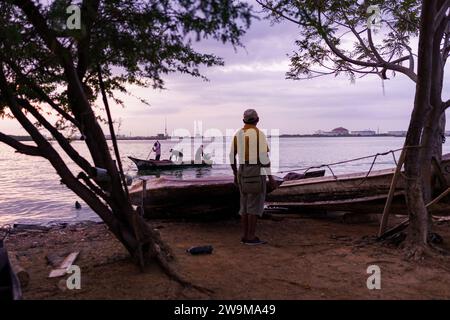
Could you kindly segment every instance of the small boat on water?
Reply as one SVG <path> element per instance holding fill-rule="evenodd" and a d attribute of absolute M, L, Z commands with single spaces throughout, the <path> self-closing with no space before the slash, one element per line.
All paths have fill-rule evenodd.
<path fill-rule="evenodd" d="M 132 157 L 127 157 L 134 162 L 137 167 L 139 171 L 148 171 L 169 170 L 173 170 L 191 168 L 202 168 L 211 167 L 212 165 L 204 161 L 201 162 L 191 161 L 179 163 L 168 160 L 148 160 L 140 159 Z"/>
<path fill-rule="evenodd" d="M 21 290 L 20 283 L 16 275 L 13 271 L 8 257 L 8 254 L 2 240 L 0 240 L 0 300 L 20 300 L 22 295 Z"/>

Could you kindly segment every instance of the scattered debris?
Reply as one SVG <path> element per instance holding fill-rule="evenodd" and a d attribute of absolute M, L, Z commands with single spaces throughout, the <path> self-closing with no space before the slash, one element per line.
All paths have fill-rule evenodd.
<path fill-rule="evenodd" d="M 212 254 L 213 250 L 213 247 L 210 245 L 206 245 L 208 246 L 202 246 L 192 247 L 186 250 L 186 251 L 192 255 L 207 254 Z"/>
<path fill-rule="evenodd" d="M 69 252 L 66 252 L 62 253 L 50 253 L 46 255 L 46 259 L 49 265 L 50 265 L 54 268 L 58 268 L 64 260 L 67 255 L 71 253 Z"/>
<path fill-rule="evenodd" d="M 48 277 L 51 278 L 61 277 L 65 275 L 73 263 L 77 258 L 79 254 L 78 250 L 77 252 L 73 252 L 68 255 L 62 262 L 57 269 L 53 269 L 50 273 Z"/>
<path fill-rule="evenodd" d="M 331 234 L 329 238 L 334 240 L 343 241 L 345 242 L 352 241 L 352 238 L 348 236 L 344 235 L 339 235 Z"/>
<path fill-rule="evenodd" d="M 25 231 L 31 231 L 48 232 L 50 229 L 50 227 L 40 225 L 30 224 L 22 224 L 18 223 L 20 224 L 15 224 L 14 223 L 12 232 Z"/>
<path fill-rule="evenodd" d="M 385 239 L 387 243 L 396 246 L 398 246 L 406 239 L 407 235 L 405 232 L 399 232 L 385 238 L 384 241 Z"/>
<path fill-rule="evenodd" d="M 443 242 L 443 238 L 438 234 L 433 232 L 428 235 L 428 239 L 431 243 L 436 244 L 442 244 Z"/>

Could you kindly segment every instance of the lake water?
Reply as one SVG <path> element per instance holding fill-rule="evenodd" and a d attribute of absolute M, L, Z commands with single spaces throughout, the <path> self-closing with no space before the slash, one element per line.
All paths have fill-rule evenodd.
<path fill-rule="evenodd" d="M 98 220 L 97 216 L 72 192 L 59 182 L 59 178 L 49 163 L 44 159 L 37 157 L 31 157 L 15 153 L 10 147 L 0 143 L 0 225 L 14 222 L 33 223 L 73 222 L 83 220 Z M 390 137 L 342 137 L 324 138 L 281 138 L 277 143 L 270 141 L 271 149 L 274 153 L 279 154 L 279 161 L 275 160 L 274 164 L 279 163 L 279 170 L 283 171 L 341 161 L 401 148 L 404 138 Z M 137 177 L 137 171 L 134 165 L 126 156 L 132 156 L 140 158 L 147 158 L 153 141 L 118 141 L 125 172 L 133 177 Z M 162 173 L 161 175 L 170 175 L 181 179 L 206 176 L 231 175 L 231 170 L 227 164 L 216 164 L 210 169 L 192 169 L 181 172 Z M 332 167 L 335 174 L 365 171 L 369 170 L 373 159 L 367 159 Z M 207 153 L 214 149 L 215 159 L 218 163 L 227 156 L 229 142 L 221 142 L 205 143 Z M 375 170 L 394 166 L 394 161 L 392 155 L 379 157 L 374 167 Z M 169 149 L 177 143 L 167 140 L 162 142 L 162 158 L 167 158 Z M 72 143 L 80 153 L 89 159 L 86 147 L 83 142 L 77 141 Z M 82 210 L 76 210 L 73 205 L 78 200 L 82 205 Z M 444 148 L 445 153 L 450 152 L 450 143 L 445 143 Z M 67 161 L 69 167 L 77 174 L 73 162 Z M 189 152 L 184 149 L 185 159 L 190 158 Z M 192 147 L 192 155 L 196 147 Z"/>

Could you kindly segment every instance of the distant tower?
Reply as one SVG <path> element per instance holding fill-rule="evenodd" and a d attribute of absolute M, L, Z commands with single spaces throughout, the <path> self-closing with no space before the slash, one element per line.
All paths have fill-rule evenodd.
<path fill-rule="evenodd" d="M 167 126 L 167 118 L 165 118 L 165 129 L 164 134 L 166 138 L 168 137 Z"/>

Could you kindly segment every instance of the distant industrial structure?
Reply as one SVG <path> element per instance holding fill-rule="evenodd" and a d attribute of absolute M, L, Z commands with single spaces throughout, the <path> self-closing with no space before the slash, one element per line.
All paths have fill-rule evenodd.
<path fill-rule="evenodd" d="M 363 137 L 378 136 L 386 136 L 405 137 L 406 135 L 406 131 L 390 131 L 386 133 L 380 133 L 374 130 L 369 129 L 350 131 L 347 129 L 343 127 L 339 127 L 329 131 L 319 130 L 314 133 L 314 136 L 324 136 L 328 137 L 343 136 L 359 136 Z"/>
<path fill-rule="evenodd" d="M 338 127 L 330 131 L 324 131 L 320 130 L 316 132 L 316 135 L 329 136 L 348 136 L 349 134 L 349 130 L 347 129 L 342 127 Z"/>
<path fill-rule="evenodd" d="M 391 136 L 402 137 L 406 137 L 407 131 L 389 131 L 388 130 L 387 135 Z"/>
<path fill-rule="evenodd" d="M 360 136 L 374 136 L 378 134 L 375 131 L 371 130 L 362 130 L 360 131 L 351 131 L 351 135 Z"/>

